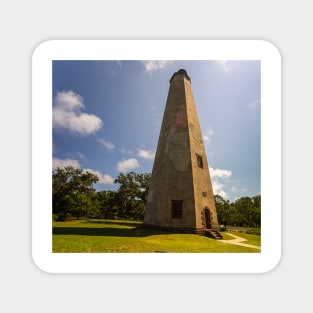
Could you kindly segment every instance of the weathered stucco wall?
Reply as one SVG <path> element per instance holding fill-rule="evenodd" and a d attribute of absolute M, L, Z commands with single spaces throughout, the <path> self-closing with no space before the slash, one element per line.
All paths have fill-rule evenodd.
<path fill-rule="evenodd" d="M 185 71 L 180 71 L 174 74 L 170 82 L 170 86 L 162 123 L 153 169 L 147 202 L 144 224 L 165 227 L 178 228 L 194 230 L 207 228 L 204 211 L 205 208 L 210 211 L 210 228 L 218 229 L 218 224 L 207 160 L 196 109 L 190 83 L 190 79 Z M 172 200 L 182 200 L 182 215 L 178 218 L 172 216 Z M 202 160 L 202 169 L 198 165 L 198 155 Z"/>

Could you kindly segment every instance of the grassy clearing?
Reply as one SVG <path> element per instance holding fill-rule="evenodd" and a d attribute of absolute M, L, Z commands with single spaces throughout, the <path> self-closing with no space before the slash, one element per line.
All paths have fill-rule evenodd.
<path fill-rule="evenodd" d="M 260 250 L 230 244 L 222 243 L 216 240 L 202 236 L 191 234 L 174 234 L 159 230 L 143 228 L 141 222 L 126 221 L 118 220 L 74 220 L 76 221 L 58 222 L 53 222 L 53 252 L 59 253 L 80 252 L 94 252 L 98 253 L 129 252 L 135 253 L 146 252 L 177 252 L 190 253 L 194 252 L 207 253 L 254 253 Z M 254 235 L 233 232 L 237 235 L 249 239 L 249 244 L 259 245 Z M 226 236 L 228 233 L 223 233 L 225 240 L 234 238 L 230 236 Z"/>

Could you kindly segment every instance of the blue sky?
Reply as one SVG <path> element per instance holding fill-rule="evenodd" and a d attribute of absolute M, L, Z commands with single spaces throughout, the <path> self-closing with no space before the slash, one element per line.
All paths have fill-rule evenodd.
<path fill-rule="evenodd" d="M 151 173 L 169 86 L 169 81 L 174 72 L 184 67 L 191 79 L 191 83 L 209 164 L 214 193 L 219 194 L 231 202 L 241 197 L 261 194 L 261 120 L 261 61 L 202 61 L 53 61 L 53 168 L 71 165 L 85 169 L 99 176 L 99 181 L 95 186 L 97 190 L 115 190 L 119 187 L 113 182 L 120 172 L 134 171 L 140 173 Z"/>

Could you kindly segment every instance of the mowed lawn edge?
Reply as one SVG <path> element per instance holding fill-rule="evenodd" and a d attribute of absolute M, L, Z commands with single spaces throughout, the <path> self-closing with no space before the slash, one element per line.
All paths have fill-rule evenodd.
<path fill-rule="evenodd" d="M 184 234 L 170 233 L 165 231 L 147 228 L 143 226 L 141 222 L 122 220 L 89 220 L 74 220 L 62 222 L 53 222 L 52 233 L 52 252 L 55 253 L 124 253 L 153 253 L 158 252 L 181 253 L 259 253 L 261 250 L 252 248 L 220 242 L 210 238 L 193 234 Z M 246 239 L 244 243 L 261 246 L 261 236 L 236 232 L 230 232 Z M 234 239 L 226 233 L 222 233 L 226 240 Z"/>

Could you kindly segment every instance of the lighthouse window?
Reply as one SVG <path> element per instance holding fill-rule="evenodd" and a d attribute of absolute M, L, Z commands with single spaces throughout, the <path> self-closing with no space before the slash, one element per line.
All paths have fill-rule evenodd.
<path fill-rule="evenodd" d="M 182 207 L 183 201 L 181 200 L 172 200 L 172 216 L 170 217 L 175 218 L 182 218 Z"/>
<path fill-rule="evenodd" d="M 203 168 L 203 161 L 202 156 L 201 156 L 197 154 L 197 164 L 199 168 Z"/>

